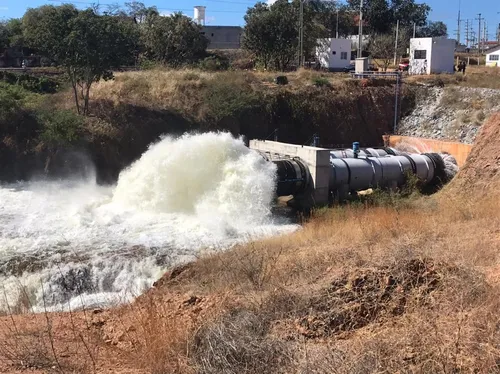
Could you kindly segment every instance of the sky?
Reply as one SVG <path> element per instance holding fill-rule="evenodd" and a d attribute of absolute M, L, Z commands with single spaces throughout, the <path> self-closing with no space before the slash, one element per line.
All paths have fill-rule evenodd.
<path fill-rule="evenodd" d="M 453 38 L 456 34 L 459 5 L 461 10 L 461 17 L 464 21 L 461 28 L 462 42 L 465 37 L 465 20 L 469 19 L 473 24 L 473 28 L 477 34 L 478 28 L 478 14 L 482 13 L 488 24 L 489 40 L 495 39 L 497 27 L 500 22 L 500 2 L 496 0 L 477 0 L 473 1 L 457 0 L 427 0 L 425 2 L 433 8 L 429 18 L 433 21 L 442 21 L 447 24 L 449 36 Z M 193 16 L 193 6 L 198 5 L 206 6 L 206 21 L 208 25 L 244 25 L 243 17 L 247 9 L 256 3 L 252 0 L 143 0 L 147 6 L 156 6 L 162 12 L 166 14 L 179 10 L 189 16 Z M 59 4 L 57 0 L 0 0 L 0 19 L 7 19 L 22 16 L 27 8 L 40 6 L 44 4 Z M 103 4 L 122 3 L 128 0 L 65 0 L 73 3 L 79 7 L 86 7 L 93 2 Z"/>

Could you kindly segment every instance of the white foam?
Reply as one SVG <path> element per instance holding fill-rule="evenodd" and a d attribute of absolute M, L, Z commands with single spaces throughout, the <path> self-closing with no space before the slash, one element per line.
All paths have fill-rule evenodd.
<path fill-rule="evenodd" d="M 121 174 L 116 187 L 97 186 L 94 181 L 80 182 L 70 181 L 22 183 L 0 187 L 0 282 L 4 287 L 10 306 L 18 301 L 22 287 L 28 294 L 34 310 L 40 310 L 44 300 L 47 308 L 88 303 L 96 305 L 127 301 L 146 290 L 170 265 L 195 259 L 203 251 L 223 249 L 238 243 L 293 231 L 298 227 L 272 217 L 270 210 L 275 188 L 275 166 L 244 146 L 242 141 L 224 133 L 199 135 L 187 135 L 177 139 L 166 138 L 154 145 L 135 163 Z M 6 300 L 0 296 L 0 309 L 4 309 Z"/>

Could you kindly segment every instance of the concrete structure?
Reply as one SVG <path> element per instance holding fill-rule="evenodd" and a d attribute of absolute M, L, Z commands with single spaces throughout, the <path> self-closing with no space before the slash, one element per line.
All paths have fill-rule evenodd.
<path fill-rule="evenodd" d="M 495 47 L 497 48 L 492 48 L 487 51 L 486 56 L 486 65 L 492 67 L 500 67 L 500 46 Z"/>
<path fill-rule="evenodd" d="M 360 58 L 356 58 L 355 63 L 355 73 L 357 74 L 361 74 L 368 71 L 369 69 L 369 62 L 368 58 L 364 57 Z"/>
<path fill-rule="evenodd" d="M 205 25 L 206 15 L 206 7 L 204 6 L 195 6 L 194 9 L 194 20 L 197 24 L 201 25 Z"/>
<path fill-rule="evenodd" d="M 215 49 L 237 49 L 241 48 L 241 38 L 243 33 L 243 29 L 238 26 L 203 26 L 201 32 L 209 41 L 208 49 L 214 50 Z"/>
<path fill-rule="evenodd" d="M 313 199 L 313 204 L 307 205 L 326 205 L 329 201 L 329 187 L 331 171 L 330 156 L 330 149 L 321 148 L 282 143 L 272 141 L 256 140 L 251 140 L 248 148 L 266 153 L 271 160 L 286 158 L 293 159 L 298 158 L 302 163 L 308 167 L 311 178 L 312 196 L 300 196 L 299 199 L 306 200 L 310 197 Z"/>
<path fill-rule="evenodd" d="M 414 75 L 427 74 L 454 73 L 454 56 L 456 41 L 452 39 L 440 38 L 412 38 L 410 41 L 410 64 L 409 73 Z"/>
<path fill-rule="evenodd" d="M 330 38 L 326 39 L 318 39 L 316 49 L 316 59 L 322 68 L 332 71 L 341 71 L 350 64 L 352 47 L 351 40 L 345 39 L 339 39 Z"/>

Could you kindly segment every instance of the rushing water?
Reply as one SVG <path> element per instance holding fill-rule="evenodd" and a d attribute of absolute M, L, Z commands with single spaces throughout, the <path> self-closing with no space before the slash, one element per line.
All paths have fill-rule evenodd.
<path fill-rule="evenodd" d="M 121 173 L 117 185 L 105 187 L 96 185 L 94 177 L 86 180 L 36 181 L 0 186 L 0 284 L 4 285 L 0 299 L 0 310 L 16 304 L 21 299 L 29 300 L 31 310 L 91 307 L 129 301 L 149 287 L 170 265 L 194 259 L 204 252 L 228 248 L 234 244 L 258 238 L 295 231 L 298 227 L 272 215 L 270 209 L 274 194 L 275 182 L 275 165 L 264 161 L 261 157 L 244 146 L 243 142 L 226 134 L 187 135 L 178 139 L 166 138 L 150 147 L 136 163 Z"/>

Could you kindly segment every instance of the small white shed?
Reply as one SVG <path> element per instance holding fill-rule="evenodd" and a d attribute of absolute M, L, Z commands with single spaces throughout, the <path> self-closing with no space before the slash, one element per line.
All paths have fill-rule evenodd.
<path fill-rule="evenodd" d="M 500 67 L 500 46 L 498 46 L 488 50 L 486 54 L 486 64 L 487 66 L 496 67 Z"/>
<path fill-rule="evenodd" d="M 440 38 L 412 38 L 410 41 L 410 63 L 409 73 L 414 75 L 425 74 L 454 73 L 454 56 L 456 44 L 456 40 L 439 37 Z"/>
<path fill-rule="evenodd" d="M 340 71 L 350 64 L 351 58 L 351 40 L 345 39 L 328 38 L 328 39 L 317 39 L 316 58 L 322 68 L 332 71 Z"/>

